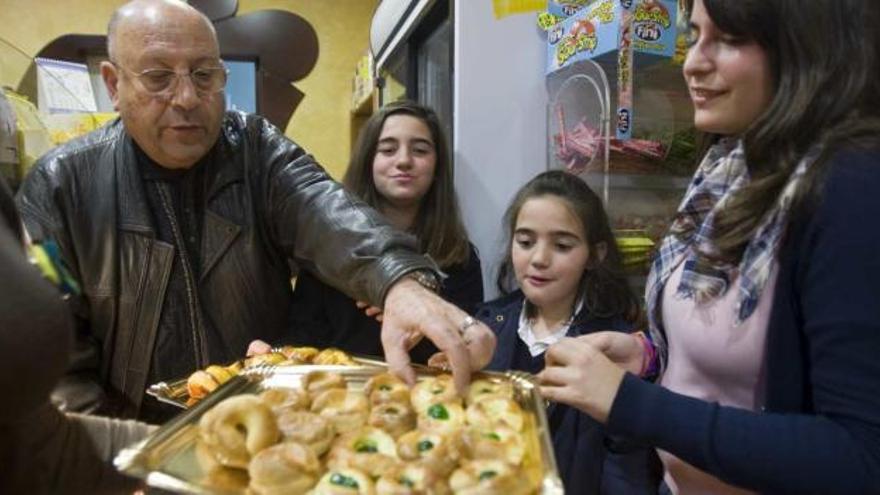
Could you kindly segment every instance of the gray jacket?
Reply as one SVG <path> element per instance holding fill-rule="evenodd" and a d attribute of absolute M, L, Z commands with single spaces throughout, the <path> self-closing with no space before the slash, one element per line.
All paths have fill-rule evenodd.
<path fill-rule="evenodd" d="M 283 343 L 291 296 L 289 260 L 356 298 L 380 304 L 392 283 L 411 270 L 436 268 L 430 260 L 419 254 L 415 238 L 393 229 L 380 215 L 342 189 L 308 154 L 261 117 L 227 111 L 216 155 L 223 162 L 208 179 L 198 294 L 203 314 L 215 323 L 231 356 L 241 355 L 253 338 Z M 81 321 L 73 364 L 59 392 L 72 410 L 99 410 L 116 415 L 136 415 L 144 393 L 155 337 L 175 250 L 174 246 L 157 239 L 137 166 L 134 145 L 119 119 L 100 129 L 53 150 L 39 160 L 22 185 L 17 200 L 29 232 L 37 240 L 53 238 L 82 287 L 83 295 L 73 305 Z"/>

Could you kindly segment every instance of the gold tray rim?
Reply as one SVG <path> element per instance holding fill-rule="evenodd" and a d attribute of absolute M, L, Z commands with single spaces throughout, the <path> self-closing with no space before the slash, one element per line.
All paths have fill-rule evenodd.
<path fill-rule="evenodd" d="M 179 478 L 155 468 L 157 453 L 175 442 L 181 442 L 180 437 L 191 428 L 207 410 L 229 397 L 249 391 L 263 381 L 284 374 L 305 374 L 312 371 L 333 371 L 344 375 L 377 374 L 377 368 L 387 368 L 387 364 L 377 360 L 374 364 L 353 366 L 347 365 L 259 365 L 245 369 L 193 406 L 185 410 L 142 440 L 121 450 L 114 459 L 114 465 L 121 472 L 144 480 L 149 487 L 201 495 L 229 495 L 242 493 L 201 486 Z M 526 404 L 535 415 L 543 473 L 539 495 L 564 495 L 564 488 L 559 475 L 546 414 L 546 404 L 538 393 L 534 375 L 519 371 L 479 371 L 472 374 L 472 379 L 489 378 L 499 378 L 507 380 L 522 394 L 527 397 Z M 421 365 L 413 365 L 418 376 L 431 376 L 450 372 L 445 370 Z M 179 447 L 174 452 L 178 452 L 184 447 Z"/>

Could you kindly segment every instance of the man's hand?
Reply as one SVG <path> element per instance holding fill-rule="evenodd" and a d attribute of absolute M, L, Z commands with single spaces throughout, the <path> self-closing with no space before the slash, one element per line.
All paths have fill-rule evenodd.
<path fill-rule="evenodd" d="M 495 337 L 489 328 L 478 322 L 468 325 L 462 333 L 460 329 L 468 316 L 465 312 L 444 300 L 412 279 L 404 277 L 392 286 L 386 295 L 381 337 L 386 359 L 390 370 L 411 384 L 416 380 L 410 364 L 408 351 L 421 335 L 425 336 L 437 346 L 447 359 L 452 371 L 458 392 L 464 393 L 469 383 L 471 372 L 485 366 L 490 360 L 496 344 Z"/>
<path fill-rule="evenodd" d="M 264 354 L 271 352 L 272 348 L 269 344 L 261 340 L 255 340 L 250 343 L 246 352 L 247 357 Z"/>
<path fill-rule="evenodd" d="M 573 338 L 564 338 L 549 348 L 545 356 L 545 369 L 538 374 L 541 394 L 547 399 L 567 404 L 582 410 L 601 423 L 606 422 L 626 370 L 639 373 L 641 366 L 643 349 L 639 340 L 633 335 L 615 332 L 600 332 Z"/>

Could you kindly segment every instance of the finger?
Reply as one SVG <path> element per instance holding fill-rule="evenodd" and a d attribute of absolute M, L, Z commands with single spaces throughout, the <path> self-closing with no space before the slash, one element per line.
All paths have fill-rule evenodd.
<path fill-rule="evenodd" d="M 406 343 L 407 337 L 406 333 L 384 323 L 382 329 L 382 342 L 386 360 L 390 372 L 402 379 L 411 386 L 415 384 L 415 374 L 410 365 L 410 358 L 406 348 Z"/>
<path fill-rule="evenodd" d="M 439 350 L 445 353 L 451 367 L 456 389 L 461 395 L 465 395 L 470 381 L 471 368 L 470 353 L 462 337 L 448 316 L 441 321 L 427 322 L 423 327 L 424 334 L 437 346 Z"/>
<path fill-rule="evenodd" d="M 578 355 L 581 346 L 577 339 L 567 337 L 560 340 L 556 343 L 550 346 L 545 353 L 545 366 L 556 365 L 564 366 L 570 363 L 572 359 Z"/>
<path fill-rule="evenodd" d="M 539 382 L 543 387 L 544 385 L 551 386 L 561 386 L 572 382 L 572 374 L 568 368 L 555 366 L 551 366 L 549 367 L 545 367 L 537 376 Z"/>
<path fill-rule="evenodd" d="M 358 309 L 363 309 L 369 306 L 369 302 L 368 304 L 367 302 L 358 300 L 355 303 Z"/>
<path fill-rule="evenodd" d="M 265 354 L 271 352 L 272 347 L 267 343 L 261 340 L 253 340 L 249 345 L 246 352 L 246 356 L 251 356 L 261 354 Z"/>
<path fill-rule="evenodd" d="M 563 386 L 549 386 L 541 385 L 538 390 L 540 395 L 545 399 L 554 402 L 569 404 L 573 403 L 574 401 L 573 393 L 570 388 Z"/>
<path fill-rule="evenodd" d="M 380 322 L 381 324 L 384 320 L 384 318 L 383 313 L 381 313 L 376 316 L 375 317 L 376 321 Z"/>
<path fill-rule="evenodd" d="M 372 306 L 369 306 L 365 311 L 366 315 L 371 317 L 382 313 L 382 310 L 376 307 Z"/>

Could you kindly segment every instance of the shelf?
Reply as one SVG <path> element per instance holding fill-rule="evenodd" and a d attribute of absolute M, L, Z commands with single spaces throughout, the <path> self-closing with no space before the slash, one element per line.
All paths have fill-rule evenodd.
<path fill-rule="evenodd" d="M 608 186 L 612 189 L 660 190 L 680 190 L 684 191 L 689 185 L 691 178 L 678 176 L 630 174 L 609 173 L 608 176 Z M 604 175 L 597 173 L 595 174 L 589 174 L 585 177 L 590 184 L 601 184 L 604 179 Z"/>

